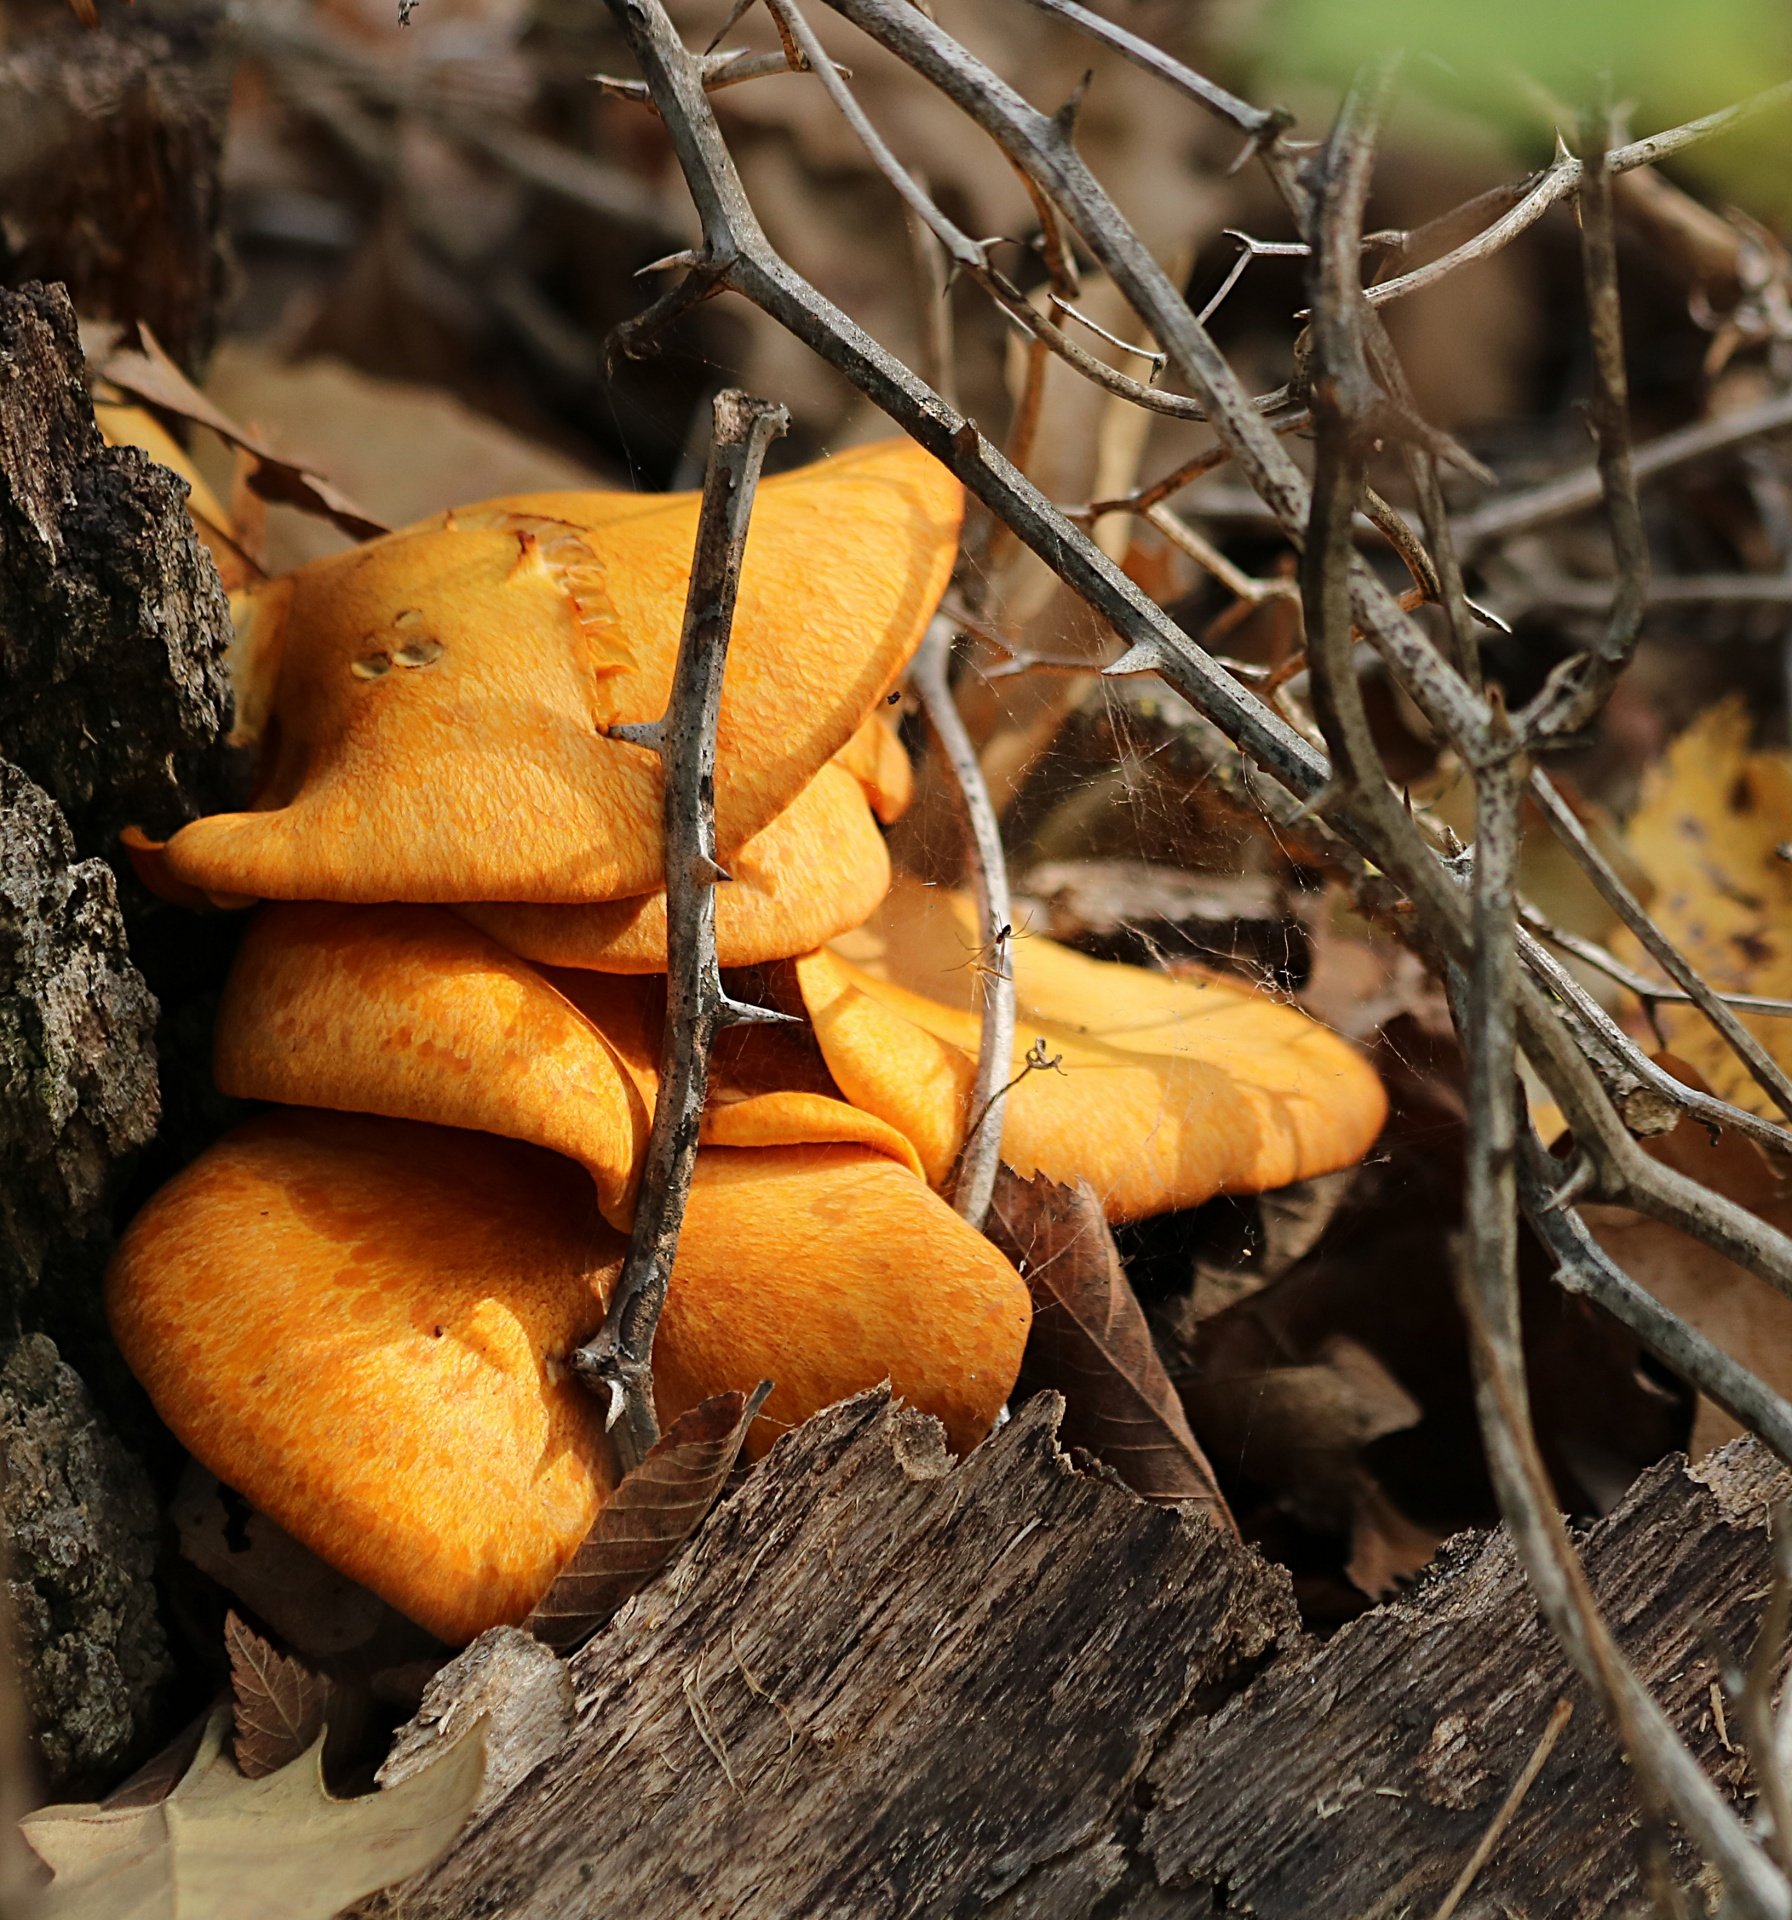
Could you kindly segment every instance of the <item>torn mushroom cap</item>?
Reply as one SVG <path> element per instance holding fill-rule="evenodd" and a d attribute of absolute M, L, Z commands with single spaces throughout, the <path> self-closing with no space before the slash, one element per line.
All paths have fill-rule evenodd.
<path fill-rule="evenodd" d="M 797 956 L 864 922 L 888 891 L 891 871 L 885 844 L 858 782 L 836 760 L 826 765 L 788 808 L 732 856 L 715 896 L 715 938 L 720 966 L 742 967 Z M 666 895 L 662 892 L 585 906 L 464 904 L 463 916 L 518 954 L 543 964 L 618 973 L 666 973 L 668 965 Z"/>
<path fill-rule="evenodd" d="M 222 1092 L 238 1097 L 478 1129 L 551 1149 L 585 1166 L 607 1219 L 628 1225 L 655 1094 L 664 982 L 569 974 L 557 977 L 575 996 L 445 908 L 278 902 L 263 909 L 251 923 L 227 983 L 215 1026 L 213 1071 Z M 740 1144 L 857 1140 L 913 1166 L 913 1150 L 897 1131 L 836 1099 L 817 1102 L 813 1083 L 797 1082 L 789 1096 L 761 1087 L 755 1104 L 729 1101 L 729 1083 L 718 1075 L 702 1138 Z"/>
<path fill-rule="evenodd" d="M 1002 1139 L 1003 1158 L 1023 1174 L 1092 1182 L 1113 1219 L 1136 1219 L 1227 1193 L 1257 1192 L 1355 1163 L 1371 1146 L 1386 1116 L 1386 1096 L 1374 1071 L 1349 1045 L 1296 1010 L 1218 976 L 1184 973 L 1173 977 L 1087 958 L 1048 940 L 1021 934 L 1011 942 L 1018 1008 L 1013 1074 Z M 899 881 L 876 920 L 795 967 L 826 1065 L 847 1099 L 886 1120 L 912 1141 L 932 1182 L 947 1180 L 969 1124 L 979 1029 L 974 1007 L 980 957 L 975 909 L 966 897 Z"/>
<path fill-rule="evenodd" d="M 107 1306 L 116 1340 L 170 1428 L 203 1464 L 313 1550 L 433 1631 L 454 1642 L 526 1613 L 585 1534 L 612 1485 L 599 1404 L 566 1377 L 566 1354 L 591 1332 L 620 1265 L 624 1241 L 596 1217 L 582 1176 L 558 1156 L 474 1133 L 288 1110 L 262 1118 L 216 1145 L 152 1199 L 124 1236 L 107 1275 Z M 1029 1321 L 1027 1289 L 1009 1264 L 895 1161 L 851 1147 L 702 1153 L 654 1355 L 662 1424 L 712 1394 L 771 1377 L 778 1385 L 748 1444 L 757 1455 L 784 1426 L 887 1378 L 901 1397 L 941 1418 L 960 1449 L 980 1439 L 1013 1386 Z"/>
<path fill-rule="evenodd" d="M 290 577 L 257 810 L 195 821 L 167 843 L 171 878 L 210 893 L 353 901 L 589 903 L 648 893 L 662 884 L 661 772 L 656 754 L 609 731 L 660 719 L 670 694 L 698 510 L 698 497 L 553 494 L 492 501 L 302 568 Z M 907 440 L 877 444 L 764 483 L 748 539 L 718 726 L 717 846 L 724 861 L 784 810 L 859 728 L 909 658 L 946 584 L 957 544 L 961 491 L 943 467 Z"/>

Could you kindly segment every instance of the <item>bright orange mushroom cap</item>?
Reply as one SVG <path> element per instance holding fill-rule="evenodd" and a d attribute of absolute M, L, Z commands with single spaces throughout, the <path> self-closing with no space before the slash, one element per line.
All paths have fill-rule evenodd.
<path fill-rule="evenodd" d="M 304 1543 L 437 1634 L 454 1642 L 525 1615 L 587 1532 L 612 1484 L 599 1404 L 567 1376 L 566 1355 L 593 1331 L 620 1267 L 624 1241 L 597 1217 L 588 1183 L 564 1158 L 462 1130 L 292 1110 L 270 1114 L 222 1140 L 152 1199 L 122 1239 L 107 1276 L 107 1312 L 122 1351 L 173 1432 L 204 1465 Z M 900 1396 L 943 1420 L 955 1447 L 970 1447 L 989 1429 L 1017 1374 L 1031 1314 L 1025 1285 L 1009 1263 L 898 1162 L 856 1147 L 704 1151 L 700 1158 L 655 1351 L 655 1394 L 662 1424 L 713 1394 L 771 1378 L 778 1384 L 747 1446 L 757 1457 L 781 1429 L 887 1377 Z"/>
<path fill-rule="evenodd" d="M 836 757 L 775 820 L 746 842 L 726 863 L 730 878 L 715 889 L 715 933 L 719 965 L 739 968 L 797 956 L 864 922 L 887 893 L 891 875 L 888 852 L 859 783 Z M 666 896 L 664 891 L 589 905 L 464 904 L 459 911 L 518 955 L 546 965 L 623 973 L 665 974 L 668 966 Z"/>
<path fill-rule="evenodd" d="M 1023 1174 L 1091 1181 L 1114 1220 L 1139 1218 L 1225 1194 L 1265 1190 L 1355 1163 L 1370 1148 L 1386 1117 L 1386 1098 L 1378 1077 L 1354 1048 L 1298 1011 L 1214 974 L 1165 975 L 1088 958 L 1049 940 L 1020 934 L 1011 942 L 1018 1008 L 1013 1072 L 1002 1139 L 1003 1158 Z M 975 998 L 980 960 L 975 909 L 966 897 L 902 880 L 866 928 L 796 963 L 797 978 L 825 1061 L 846 1099 L 887 1121 L 911 1140 L 932 1183 L 947 1180 L 970 1123 L 979 1029 Z M 1037 1041 L 1044 1065 L 1027 1064 Z"/>
<path fill-rule="evenodd" d="M 275 675 L 258 810 L 200 819 L 170 839 L 164 859 L 172 880 L 211 893 L 348 901 L 588 903 L 650 893 L 663 883 L 660 762 L 649 749 L 609 736 L 613 726 L 659 720 L 669 697 L 694 540 L 698 495 L 538 494 L 488 502 L 300 568 L 287 581 L 282 638 L 255 643 Z M 724 861 L 779 815 L 854 736 L 912 654 L 951 573 L 963 503 L 957 481 L 912 442 L 902 439 L 860 449 L 763 484 L 748 539 L 718 726 L 717 847 Z"/>
<path fill-rule="evenodd" d="M 264 907 L 249 925 L 222 997 L 214 1030 L 214 1075 L 220 1090 L 233 1096 L 479 1129 L 551 1149 L 581 1163 L 591 1175 L 605 1216 L 626 1227 L 651 1116 L 634 1077 L 598 1029 L 534 969 L 444 907 L 355 907 L 329 903 L 279 903 Z"/>

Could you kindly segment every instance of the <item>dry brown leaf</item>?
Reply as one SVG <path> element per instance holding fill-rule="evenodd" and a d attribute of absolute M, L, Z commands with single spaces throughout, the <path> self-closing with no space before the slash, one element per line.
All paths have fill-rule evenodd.
<path fill-rule="evenodd" d="M 1783 1396 L 1792 1397 L 1792 1300 L 1689 1234 L 1625 1208 L 1586 1205 L 1582 1217 L 1605 1250 L 1641 1286 Z M 1732 1130 L 1714 1140 L 1704 1128 L 1685 1118 L 1675 1130 L 1641 1143 L 1651 1157 L 1739 1204 L 1782 1232 L 1792 1232 L 1792 1173 L 1754 1143 Z M 1696 1460 L 1744 1431 L 1729 1413 L 1701 1395 L 1687 1452 Z M 1700 1085 L 1699 1076 L 1674 1056 L 1660 1055 L 1657 1061 L 1688 1084 Z"/>
<path fill-rule="evenodd" d="M 20 1823 L 26 1840 L 55 1875 L 33 1912 L 39 1920 L 324 1920 L 362 1897 L 419 1871 L 446 1850 L 463 1826 L 479 1793 L 485 1765 L 483 1722 L 449 1749 L 433 1767 L 391 1789 L 343 1802 L 323 1790 L 320 1743 L 294 1764 L 256 1781 L 245 1777 L 227 1753 L 230 1709 L 221 1707 L 211 1718 L 189 1769 L 167 1797 L 153 1804 L 122 1807 L 66 1805 L 45 1808 Z"/>
<path fill-rule="evenodd" d="M 1782 851 L 1792 840 L 1792 754 L 1749 750 L 1750 717 L 1739 699 L 1711 708 L 1680 736 L 1646 777 L 1626 834 L 1630 853 L 1654 889 L 1648 905 L 1657 923 L 1691 960 L 1706 983 L 1720 991 L 1792 998 L 1792 860 Z M 1666 1005 L 1656 1015 L 1662 1039 L 1719 1096 L 1754 1112 L 1772 1116 L 1777 1109 L 1701 1013 L 1689 1005 Z M 1744 1013 L 1738 1017 L 1782 1066 L 1792 1067 L 1792 1020 Z M 1659 972 L 1626 935 L 1614 945 L 1641 970 L 1659 976 Z"/>
<path fill-rule="evenodd" d="M 115 344 L 96 361 L 95 373 L 120 391 L 156 409 L 204 427 L 251 457 L 253 464 L 245 483 L 264 500 L 285 504 L 321 516 L 358 541 L 375 538 L 391 530 L 369 516 L 324 478 L 283 457 L 259 436 L 229 418 L 189 381 L 160 345 L 146 323 L 137 322 L 138 346 Z"/>
<path fill-rule="evenodd" d="M 697 1529 L 724 1487 L 747 1433 L 772 1385 L 763 1381 L 750 1396 L 735 1392 L 710 1397 L 678 1418 L 606 1503 L 587 1537 L 522 1625 L 551 1647 L 565 1652 L 602 1628 L 631 1597 L 653 1579 Z"/>
<path fill-rule="evenodd" d="M 1028 1180 L 1003 1167 L 998 1179 L 986 1231 L 1027 1279 L 1035 1313 L 1021 1372 L 1023 1390 L 1056 1389 L 1066 1400 L 1061 1439 L 1098 1457 L 1145 1499 L 1196 1502 L 1218 1523 L 1235 1531 L 1234 1523 L 1156 1348 L 1145 1315 L 1128 1281 L 1098 1197 L 1085 1181 L 1072 1188 L 1057 1185 L 1041 1175 Z"/>
<path fill-rule="evenodd" d="M 230 1664 L 233 1700 L 234 1756 L 239 1769 L 247 1779 L 260 1779 L 298 1761 L 322 1735 L 333 1689 L 329 1680 L 291 1656 L 283 1655 L 232 1611 L 226 1617 L 224 1637 Z"/>

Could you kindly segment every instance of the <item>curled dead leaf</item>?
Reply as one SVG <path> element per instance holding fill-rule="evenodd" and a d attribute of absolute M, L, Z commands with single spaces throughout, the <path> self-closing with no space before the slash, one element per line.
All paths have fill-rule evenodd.
<path fill-rule="evenodd" d="M 1041 1175 L 1025 1180 L 1005 1166 L 998 1177 L 987 1231 L 1023 1274 L 1033 1298 L 1034 1317 L 1021 1372 L 1022 1389 L 1054 1389 L 1066 1400 L 1061 1439 L 1094 1454 L 1146 1499 L 1196 1502 L 1220 1525 L 1236 1528 L 1154 1343 L 1145 1316 L 1127 1278 L 1099 1199 L 1087 1182 L 1061 1187 Z"/>
<path fill-rule="evenodd" d="M 632 1596 L 653 1579 L 697 1529 L 722 1490 L 772 1384 L 763 1380 L 751 1395 L 733 1392 L 710 1397 L 674 1421 L 634 1472 L 626 1476 L 600 1512 L 587 1537 L 523 1624 L 555 1650 L 567 1651 L 600 1629 Z"/>
<path fill-rule="evenodd" d="M 135 347 L 121 339 L 96 360 L 95 373 L 121 392 L 161 412 L 204 427 L 250 458 L 243 477 L 247 487 L 263 500 L 288 505 L 326 519 L 356 540 L 374 539 L 389 531 L 321 476 L 284 457 L 257 434 L 233 421 L 196 388 L 165 352 L 146 323 L 137 322 Z"/>

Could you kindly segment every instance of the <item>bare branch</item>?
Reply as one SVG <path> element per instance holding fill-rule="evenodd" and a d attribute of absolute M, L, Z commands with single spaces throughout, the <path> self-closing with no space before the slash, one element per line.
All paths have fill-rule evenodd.
<path fill-rule="evenodd" d="M 969 1128 L 954 1174 L 953 1203 L 960 1216 L 980 1228 L 987 1214 L 999 1168 L 1006 1095 L 1012 1084 L 1016 1007 L 1012 962 L 1013 918 L 1000 826 L 973 745 L 953 700 L 948 673 L 952 635 L 951 622 L 936 617 L 908 674 L 961 798 L 969 838 L 973 884 L 987 957 L 980 957 L 977 971 L 982 987 L 978 1064 L 969 1107 Z"/>
<path fill-rule="evenodd" d="M 725 665 L 755 489 L 769 444 L 788 426 L 784 408 L 726 389 L 714 400 L 714 435 L 705 479 L 679 653 L 665 717 L 626 736 L 658 753 L 664 770 L 668 971 L 666 1019 L 652 1129 L 627 1253 L 599 1334 L 572 1355 L 572 1370 L 586 1384 L 611 1396 L 605 1425 L 614 1432 L 624 1473 L 639 1465 L 658 1438 L 651 1365 L 652 1344 L 671 1274 L 696 1158 L 711 1046 L 719 1029 L 736 1021 L 774 1017 L 730 1001 L 722 986 L 715 940 L 716 853 L 714 817 L 716 730 Z"/>

